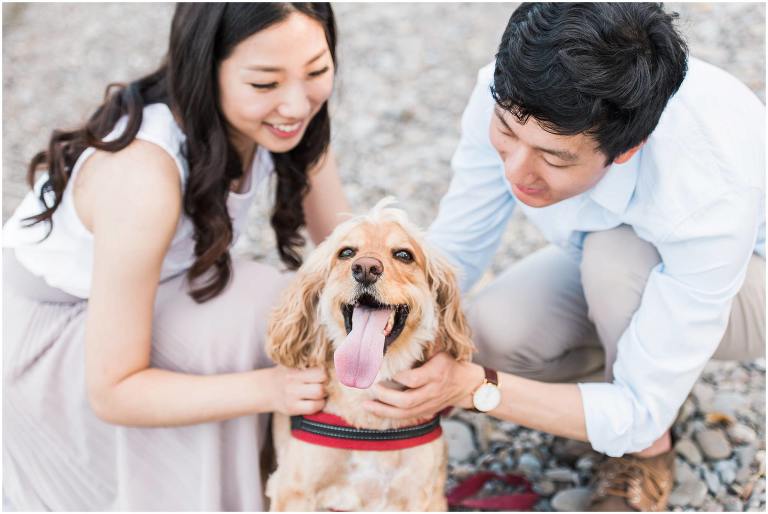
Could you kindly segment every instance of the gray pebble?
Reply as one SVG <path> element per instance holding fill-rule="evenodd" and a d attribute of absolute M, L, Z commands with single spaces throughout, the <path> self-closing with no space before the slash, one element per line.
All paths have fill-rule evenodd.
<path fill-rule="evenodd" d="M 683 507 L 688 506 L 699 507 L 703 502 L 707 494 L 707 486 L 703 480 L 696 480 L 682 483 L 674 489 L 670 495 L 669 500 L 669 505 Z"/>
<path fill-rule="evenodd" d="M 545 472 L 545 476 L 549 479 L 556 482 L 567 482 L 578 483 L 578 474 L 574 471 L 568 468 L 555 468 Z"/>
<path fill-rule="evenodd" d="M 552 507 L 557 511 L 566 512 L 573 512 L 584 511 L 588 505 L 591 495 L 590 488 L 580 487 L 563 490 L 559 492 L 552 498 L 551 503 Z"/>
<path fill-rule="evenodd" d="M 715 469 L 719 475 L 722 483 L 726 485 L 730 485 L 735 481 L 736 477 L 736 473 L 738 468 L 737 463 L 733 460 L 729 460 L 725 461 L 720 461 L 715 464 Z"/>
<path fill-rule="evenodd" d="M 735 481 L 739 484 L 743 484 L 747 482 L 753 475 L 753 471 L 752 471 L 750 466 L 746 466 L 739 469 L 736 473 L 735 477 Z"/>
<path fill-rule="evenodd" d="M 743 409 L 749 406 L 749 398 L 742 393 L 726 391 L 716 393 L 709 406 L 709 408 L 705 409 L 705 412 L 717 412 L 727 414 L 732 416 Z"/>
<path fill-rule="evenodd" d="M 744 507 L 743 502 L 739 498 L 731 496 L 727 498 L 723 501 L 723 505 L 724 511 L 731 512 L 738 512 L 743 511 Z"/>
<path fill-rule="evenodd" d="M 551 496 L 556 490 L 556 486 L 552 481 L 546 480 L 542 480 L 537 482 L 533 485 L 533 490 L 539 494 L 545 496 Z"/>
<path fill-rule="evenodd" d="M 741 467 L 751 467 L 751 466 L 755 459 L 757 451 L 757 447 L 749 445 L 751 446 L 743 446 L 737 447 L 734 451 L 737 457 Z"/>
<path fill-rule="evenodd" d="M 753 444 L 757 439 L 757 435 L 753 429 L 743 424 L 736 424 L 729 427 L 727 431 L 728 436 L 734 444 Z"/>
<path fill-rule="evenodd" d="M 704 455 L 709 459 L 715 460 L 722 459 L 729 457 L 732 452 L 732 448 L 722 430 L 718 429 L 706 429 L 695 434 L 695 438 Z"/>
<path fill-rule="evenodd" d="M 538 476 L 541 472 L 542 466 L 540 460 L 535 456 L 529 453 L 524 453 L 520 458 L 517 466 L 520 471 L 527 476 Z"/>
<path fill-rule="evenodd" d="M 468 459 L 476 450 L 474 439 L 471 428 L 466 423 L 453 419 L 445 419 L 441 421 L 442 430 L 448 445 L 449 460 L 458 461 L 462 461 Z"/>
<path fill-rule="evenodd" d="M 681 458 L 676 458 L 675 463 L 675 479 L 677 483 L 683 483 L 695 480 L 699 478 L 698 474 Z"/>
<path fill-rule="evenodd" d="M 704 479 L 709 490 L 713 495 L 717 495 L 720 490 L 722 486 L 719 479 L 718 474 L 708 469 L 704 469 Z"/>
<path fill-rule="evenodd" d="M 683 439 L 676 443 L 675 448 L 676 452 L 692 464 L 697 465 L 702 462 L 702 456 L 700 451 L 694 442 L 689 439 Z"/>

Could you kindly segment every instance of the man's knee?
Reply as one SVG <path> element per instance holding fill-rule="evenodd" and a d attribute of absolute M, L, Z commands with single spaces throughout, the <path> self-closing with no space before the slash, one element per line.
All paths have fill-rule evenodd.
<path fill-rule="evenodd" d="M 610 322 L 614 319 L 629 320 L 639 306 L 651 270 L 661 261 L 655 247 L 637 236 L 631 227 L 623 225 L 612 230 L 589 233 L 584 241 L 581 268 L 581 278 L 590 318 L 599 328 L 602 322 Z"/>
<path fill-rule="evenodd" d="M 473 361 L 499 370 L 526 376 L 544 369 L 548 361 L 558 356 L 547 354 L 546 340 L 541 333 L 541 324 L 533 312 L 525 312 L 521 305 L 510 302 L 508 298 L 504 301 L 491 293 L 478 296 L 467 308 L 467 315 L 477 352 Z"/>

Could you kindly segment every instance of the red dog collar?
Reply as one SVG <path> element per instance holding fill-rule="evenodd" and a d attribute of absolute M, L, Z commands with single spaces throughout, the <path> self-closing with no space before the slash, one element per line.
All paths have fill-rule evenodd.
<path fill-rule="evenodd" d="M 382 430 L 356 428 L 346 422 L 343 418 L 329 413 L 320 412 L 312 415 L 291 417 L 291 430 L 292 436 L 306 442 L 323 446 L 353 450 L 379 451 L 398 450 L 422 445 L 437 439 L 442 433 L 438 416 L 425 423 L 413 426 Z"/>

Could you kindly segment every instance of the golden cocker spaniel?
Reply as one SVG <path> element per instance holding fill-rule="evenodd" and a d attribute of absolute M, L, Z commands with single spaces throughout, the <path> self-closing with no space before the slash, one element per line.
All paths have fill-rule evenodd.
<path fill-rule="evenodd" d="M 350 427 L 380 431 L 402 431 L 427 421 L 423 418 L 399 420 L 380 418 L 362 409 L 361 402 L 374 397 L 369 388 L 373 383 L 390 380 L 397 372 L 414 367 L 440 351 L 447 351 L 458 360 L 469 360 L 473 349 L 467 324 L 459 303 L 459 293 L 453 268 L 433 250 L 429 250 L 421 232 L 408 221 L 403 211 L 390 207 L 391 198 L 380 201 L 370 213 L 344 222 L 311 254 L 271 317 L 267 349 L 273 361 L 294 368 L 325 366 L 329 375 L 327 403 L 322 413 L 339 417 Z M 278 464 L 265 489 L 273 511 L 361 510 L 446 511 L 444 490 L 448 449 L 442 436 L 414 447 L 384 451 L 349 449 L 319 445 L 291 436 L 291 421 L 284 415 L 275 414 L 273 432 Z"/>

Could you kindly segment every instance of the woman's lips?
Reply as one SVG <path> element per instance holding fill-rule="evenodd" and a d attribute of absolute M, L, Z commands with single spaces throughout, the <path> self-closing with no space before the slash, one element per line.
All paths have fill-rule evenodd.
<path fill-rule="evenodd" d="M 288 139 L 294 137 L 299 134 L 303 125 L 303 122 L 300 122 L 292 124 L 272 124 L 265 122 L 263 123 L 268 129 L 273 134 L 277 137 L 284 139 Z"/>

